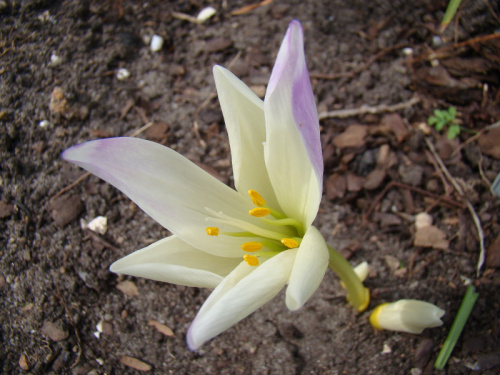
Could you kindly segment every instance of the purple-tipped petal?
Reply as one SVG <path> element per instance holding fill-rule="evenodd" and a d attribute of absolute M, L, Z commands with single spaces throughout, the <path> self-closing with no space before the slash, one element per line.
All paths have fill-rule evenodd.
<path fill-rule="evenodd" d="M 315 217 L 321 200 L 323 168 L 318 117 L 305 60 L 303 45 L 303 34 L 301 24 L 297 21 L 292 21 L 281 45 L 268 87 L 264 103 L 267 137 L 265 147 L 265 159 L 271 181 L 281 207 L 287 215 L 294 217 L 304 222 L 306 227 L 311 224 Z"/>
<path fill-rule="evenodd" d="M 223 257 L 241 257 L 244 251 L 238 249 L 242 239 L 226 236 L 213 237 L 206 234 L 205 228 L 211 224 L 205 220 L 209 215 L 207 208 L 243 220 L 248 220 L 248 210 L 253 207 L 250 201 L 231 189 L 173 150 L 153 142 L 135 138 L 111 138 L 88 142 L 68 149 L 62 154 L 63 158 L 78 165 L 115 186 L 124 193 L 155 220 L 195 248 Z M 220 225 L 221 231 L 235 231 L 233 227 Z"/>
<path fill-rule="evenodd" d="M 320 136 L 318 115 L 304 53 L 303 29 L 299 21 L 293 19 L 290 24 L 279 51 L 268 86 L 266 95 L 266 99 L 272 96 L 275 90 L 289 90 L 291 85 L 291 106 L 295 124 L 303 139 L 306 150 L 313 166 L 315 173 L 322 182 L 323 170 L 323 161 Z"/>

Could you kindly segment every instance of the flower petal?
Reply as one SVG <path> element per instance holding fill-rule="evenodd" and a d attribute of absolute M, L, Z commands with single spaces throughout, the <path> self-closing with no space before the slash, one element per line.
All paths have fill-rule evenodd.
<path fill-rule="evenodd" d="M 275 207 L 277 202 L 268 176 L 264 158 L 264 143 L 266 139 L 266 134 L 263 102 L 240 80 L 228 70 L 220 66 L 214 66 L 213 71 L 220 104 L 224 117 L 230 143 L 234 178 L 236 190 L 245 195 L 249 189 L 256 190 L 264 197 L 270 206 Z"/>
<path fill-rule="evenodd" d="M 110 268 L 112 272 L 181 285 L 195 287 L 214 288 L 240 263 L 240 259 L 218 257 L 198 250 L 189 245 L 176 236 L 170 236 L 154 243 L 147 247 L 137 251 L 113 263 Z"/>
<path fill-rule="evenodd" d="M 286 291 L 286 305 L 291 310 L 296 310 L 303 306 L 305 303 L 316 290 L 323 279 L 328 265 L 329 258 L 329 254 L 327 246 L 323 237 L 320 233 L 314 226 L 310 226 L 303 239 L 300 245 L 291 274 L 289 284 Z"/>
<path fill-rule="evenodd" d="M 319 130 L 319 122 L 304 54 L 302 28 L 299 22 L 294 20 L 290 24 L 278 54 L 272 73 L 264 102 L 267 138 L 265 146 L 265 158 L 270 178 L 282 209 L 290 216 L 305 221 L 306 227 L 311 224 L 317 214 L 322 192 L 323 163 Z M 282 167 L 285 159 L 287 168 Z"/>
<path fill-rule="evenodd" d="M 286 250 L 256 267 L 251 267 L 243 263 L 234 270 L 212 293 L 200 310 L 188 331 L 187 340 L 188 346 L 194 351 L 206 342 L 246 317 L 275 296 L 288 281 L 297 250 Z"/>
<path fill-rule="evenodd" d="M 115 186 L 124 193 L 155 220 L 195 248 L 220 256 L 231 257 L 240 257 L 243 253 L 239 248 L 242 239 L 226 236 L 213 237 L 206 235 L 205 228 L 210 225 L 206 220 L 209 215 L 206 207 L 218 212 L 222 211 L 225 215 L 247 221 L 252 220 L 247 213 L 253 206 L 250 201 L 219 181 L 173 150 L 153 142 L 135 138 L 111 138 L 87 142 L 73 147 L 63 153 L 63 158 L 80 166 Z M 221 231 L 231 231 L 235 228 L 221 226 Z"/>

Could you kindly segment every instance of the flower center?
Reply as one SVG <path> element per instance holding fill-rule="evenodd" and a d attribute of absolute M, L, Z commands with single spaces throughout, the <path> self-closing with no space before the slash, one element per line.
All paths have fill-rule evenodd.
<path fill-rule="evenodd" d="M 225 235 L 235 237 L 245 237 L 254 239 L 250 242 L 245 242 L 241 244 L 241 249 L 252 254 L 246 254 L 242 257 L 249 266 L 255 266 L 259 265 L 259 258 L 270 258 L 280 253 L 280 252 L 299 247 L 301 241 L 304 234 L 303 226 L 301 222 L 293 218 L 288 217 L 283 213 L 268 206 L 263 197 L 256 190 L 249 190 L 248 193 L 252 201 L 257 207 L 248 212 L 249 216 L 260 218 L 262 222 L 277 228 L 276 230 L 271 230 L 251 223 L 243 220 L 233 218 L 221 212 L 215 211 L 207 207 L 205 208 L 212 216 L 206 220 L 221 224 L 227 224 L 242 230 L 238 232 L 220 232 L 219 227 L 206 227 L 206 234 L 212 236 Z"/>

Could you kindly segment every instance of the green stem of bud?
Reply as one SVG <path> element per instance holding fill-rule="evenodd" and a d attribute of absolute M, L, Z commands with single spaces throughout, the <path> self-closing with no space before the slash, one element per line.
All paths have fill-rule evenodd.
<path fill-rule="evenodd" d="M 344 284 L 347 291 L 347 300 L 358 312 L 362 312 L 368 307 L 370 300 L 369 290 L 365 287 L 348 262 L 340 253 L 327 244 L 329 250 L 330 256 L 329 266 L 340 278 Z"/>

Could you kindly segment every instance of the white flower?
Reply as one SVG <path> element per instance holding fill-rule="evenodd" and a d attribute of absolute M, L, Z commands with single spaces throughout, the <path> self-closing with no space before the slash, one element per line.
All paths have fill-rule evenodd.
<path fill-rule="evenodd" d="M 291 311 L 300 308 L 316 290 L 324 275 L 329 261 L 329 251 L 322 236 L 312 223 L 316 216 L 322 194 L 323 165 L 317 113 L 304 56 L 302 27 L 298 21 L 292 21 L 281 46 L 263 102 L 247 86 L 227 70 L 219 66 L 214 67 L 215 82 L 229 137 L 236 191 L 231 189 L 174 151 L 155 143 L 135 138 L 115 138 L 93 141 L 72 147 L 64 152 L 63 157 L 95 174 L 124 192 L 149 215 L 172 232 L 173 236 L 165 238 L 114 263 L 110 268 L 113 272 L 190 286 L 215 288 L 198 313 L 188 332 L 188 344 L 193 350 L 247 316 L 275 296 L 287 283 L 286 304 Z"/>
<path fill-rule="evenodd" d="M 407 300 L 403 299 L 396 302 L 379 305 L 371 314 L 369 319 L 371 324 L 377 329 L 382 329 L 419 334 L 426 328 L 440 327 L 443 323 L 440 318 L 445 314 L 445 311 L 430 303 L 417 300 Z"/>

